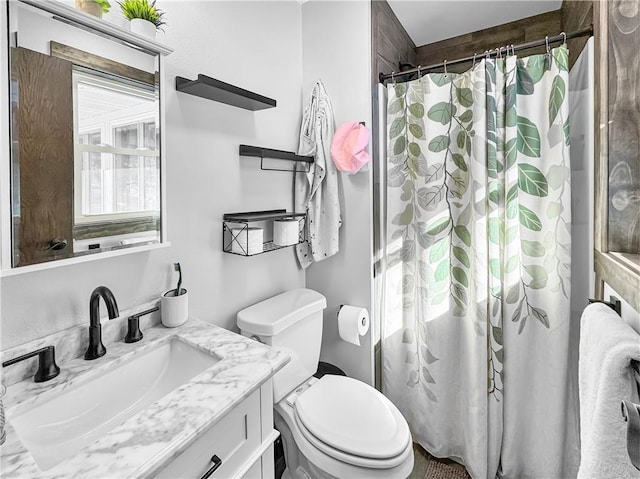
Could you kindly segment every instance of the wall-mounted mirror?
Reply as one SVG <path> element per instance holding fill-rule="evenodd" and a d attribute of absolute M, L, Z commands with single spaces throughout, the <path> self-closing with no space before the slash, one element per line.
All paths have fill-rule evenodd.
<path fill-rule="evenodd" d="M 161 209 L 159 56 L 66 22 L 28 5 L 11 1 L 9 21 L 11 35 L 9 53 L 10 72 L 11 200 L 11 263 L 14 268 L 43 262 L 161 242 Z"/>

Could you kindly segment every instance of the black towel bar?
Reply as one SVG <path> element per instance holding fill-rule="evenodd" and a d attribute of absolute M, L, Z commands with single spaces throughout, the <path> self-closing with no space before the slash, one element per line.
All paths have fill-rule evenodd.
<path fill-rule="evenodd" d="M 609 301 L 605 301 L 596 299 L 589 298 L 588 300 L 589 304 L 596 303 L 602 303 L 608 306 L 612 309 L 619 315 L 621 315 L 622 309 L 622 305 L 621 301 L 616 297 L 611 295 Z"/>

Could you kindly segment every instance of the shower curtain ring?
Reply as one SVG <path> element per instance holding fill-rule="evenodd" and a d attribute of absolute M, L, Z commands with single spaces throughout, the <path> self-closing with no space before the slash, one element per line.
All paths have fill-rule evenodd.
<path fill-rule="evenodd" d="M 563 37 L 563 45 L 566 45 L 567 37 L 566 33 L 564 31 L 559 34 Z"/>
<path fill-rule="evenodd" d="M 549 39 L 548 34 L 546 37 L 545 35 L 545 39 L 546 51 L 548 55 L 550 52 Z"/>
<path fill-rule="evenodd" d="M 488 49 L 490 50 L 486 51 L 486 58 L 489 59 L 491 58 L 491 56 L 493 49 Z"/>
<path fill-rule="evenodd" d="M 499 47 L 496 49 L 497 53 L 497 58 L 502 59 L 502 55 L 501 50 L 502 52 L 502 47 Z"/>
<path fill-rule="evenodd" d="M 476 55 L 477 55 L 474 51 L 473 58 L 473 62 L 472 67 L 475 67 L 476 61 Z"/>
<path fill-rule="evenodd" d="M 514 44 L 511 44 L 512 55 L 516 56 L 515 55 L 515 48 Z"/>
<path fill-rule="evenodd" d="M 418 79 L 421 79 L 422 78 L 421 73 L 421 65 L 418 65 L 417 69 Z"/>
<path fill-rule="evenodd" d="M 391 74 L 392 82 L 395 86 L 396 82 L 395 77 L 395 72 L 392 71 Z"/>
<path fill-rule="evenodd" d="M 447 77 L 447 60 L 444 60 L 443 65 L 444 63 L 444 76 Z"/>

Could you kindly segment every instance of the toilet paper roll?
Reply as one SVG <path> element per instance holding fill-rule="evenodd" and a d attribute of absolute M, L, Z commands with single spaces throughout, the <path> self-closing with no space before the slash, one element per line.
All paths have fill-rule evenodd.
<path fill-rule="evenodd" d="M 299 239 L 299 221 L 295 219 L 279 219 L 274 221 L 274 244 L 281 246 L 285 246 L 297 244 Z"/>
<path fill-rule="evenodd" d="M 369 315 L 367 309 L 348 305 L 343 305 L 338 312 L 338 324 L 339 336 L 345 341 L 355 345 L 360 346 L 360 337 L 366 334 L 369 328 Z"/>
<path fill-rule="evenodd" d="M 256 227 L 249 227 L 247 228 L 231 228 L 231 234 L 233 235 L 232 248 L 233 253 L 244 255 L 254 255 L 263 252 L 263 229 Z"/>

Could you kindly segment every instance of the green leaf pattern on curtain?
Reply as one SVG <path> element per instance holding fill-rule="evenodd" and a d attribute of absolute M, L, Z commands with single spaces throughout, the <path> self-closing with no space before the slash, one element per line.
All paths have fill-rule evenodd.
<path fill-rule="evenodd" d="M 549 330 L 555 318 L 548 294 L 559 294 L 568 299 L 570 254 L 568 189 L 569 185 L 568 153 L 567 84 L 568 56 L 565 46 L 554 49 L 552 55 L 537 55 L 524 60 L 513 57 L 485 61 L 463 74 L 430 74 L 417 81 L 388 85 L 388 154 L 387 189 L 390 223 L 388 227 L 388 267 L 402 271 L 388 287 L 399 294 L 405 317 L 423 317 L 412 325 L 406 321 L 401 340 L 406 349 L 406 386 L 421 389 L 431 402 L 438 402 L 438 345 L 430 340 L 430 320 L 467 320 L 478 336 L 487 336 L 487 392 L 499 399 L 504 385 L 505 322 L 517 325 L 518 336 L 536 324 Z M 534 115 L 533 102 L 544 104 L 545 116 Z"/>

